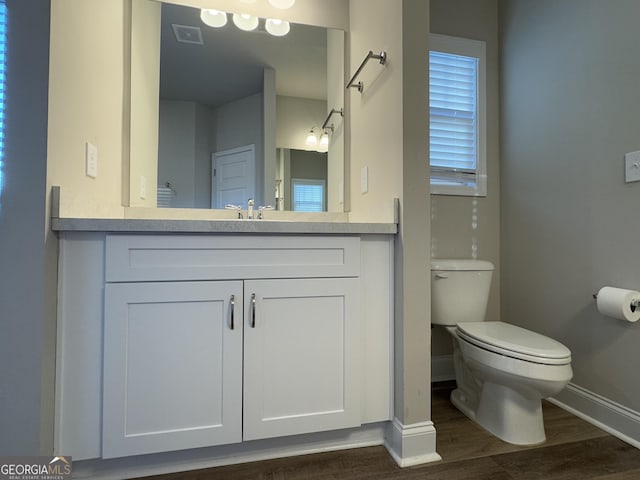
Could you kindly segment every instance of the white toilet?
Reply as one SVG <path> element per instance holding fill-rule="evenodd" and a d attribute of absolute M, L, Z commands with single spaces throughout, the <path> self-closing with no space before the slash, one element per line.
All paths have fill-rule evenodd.
<path fill-rule="evenodd" d="M 494 267 L 490 262 L 478 260 L 434 259 L 432 263 L 432 324 L 445 326 L 454 338 L 454 363 L 457 387 L 451 394 L 451 401 L 459 410 L 494 435 L 507 442 L 520 445 L 538 444 L 545 441 L 541 399 L 555 395 L 565 387 L 572 377 L 571 352 L 566 346 L 546 336 L 503 322 L 485 321 L 491 279 Z"/>

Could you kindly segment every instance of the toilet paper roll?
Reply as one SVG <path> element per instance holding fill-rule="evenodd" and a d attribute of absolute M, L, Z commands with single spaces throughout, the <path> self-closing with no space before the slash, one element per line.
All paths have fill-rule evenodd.
<path fill-rule="evenodd" d="M 604 315 L 614 318 L 624 320 L 631 322 L 637 322 L 640 318 L 640 292 L 636 291 L 607 286 L 601 288 L 597 295 L 597 305 L 598 311 Z"/>

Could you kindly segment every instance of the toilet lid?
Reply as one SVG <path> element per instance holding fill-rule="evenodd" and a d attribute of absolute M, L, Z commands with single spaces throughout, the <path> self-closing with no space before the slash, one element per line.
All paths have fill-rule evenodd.
<path fill-rule="evenodd" d="M 457 329 L 458 335 L 465 340 L 487 350 L 528 361 L 538 363 L 555 365 L 569 363 L 571 359 L 571 353 L 569 349 L 559 342 L 540 334 L 509 324 L 501 322 L 469 322 L 467 323 L 457 323 Z"/>

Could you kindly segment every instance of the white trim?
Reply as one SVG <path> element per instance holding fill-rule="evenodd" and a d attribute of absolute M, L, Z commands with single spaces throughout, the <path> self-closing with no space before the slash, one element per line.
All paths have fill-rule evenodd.
<path fill-rule="evenodd" d="M 441 460 L 440 455 L 436 453 L 436 431 L 432 421 L 404 425 L 395 417 L 388 429 L 384 444 L 389 453 L 400 467 L 407 467 Z"/>
<path fill-rule="evenodd" d="M 553 398 L 547 399 L 552 403 L 560 407 L 633 446 L 640 449 L 640 413 L 626 407 L 577 385 L 570 383 L 565 389 Z"/>
<path fill-rule="evenodd" d="M 73 462 L 73 471 L 74 479 L 88 478 L 102 480 L 116 480 L 166 474 L 258 461 L 371 446 L 383 445 L 387 422 L 365 425 L 359 428 L 292 436 L 263 440 L 245 442 L 217 447 L 126 457 L 106 460 L 98 459 Z"/>
<path fill-rule="evenodd" d="M 455 380 L 455 374 L 454 363 L 452 353 L 447 355 L 439 355 L 431 357 L 431 382 L 437 382 Z"/>

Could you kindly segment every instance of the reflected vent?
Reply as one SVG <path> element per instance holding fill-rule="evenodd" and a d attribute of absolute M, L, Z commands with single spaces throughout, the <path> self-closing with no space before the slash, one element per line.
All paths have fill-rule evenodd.
<path fill-rule="evenodd" d="M 181 43 L 204 45 L 201 29 L 199 27 L 183 25 L 176 24 L 172 24 L 172 28 L 174 32 L 177 41 Z"/>

